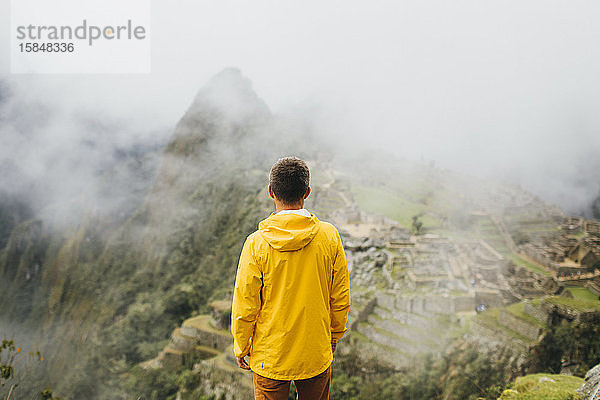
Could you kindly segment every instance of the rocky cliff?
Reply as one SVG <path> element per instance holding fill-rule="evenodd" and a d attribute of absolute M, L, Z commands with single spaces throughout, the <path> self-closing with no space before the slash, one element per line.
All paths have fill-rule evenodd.
<path fill-rule="evenodd" d="M 586 373 L 585 378 L 585 384 L 577 391 L 583 395 L 585 400 L 600 400 L 600 363 L 593 368 Z"/>

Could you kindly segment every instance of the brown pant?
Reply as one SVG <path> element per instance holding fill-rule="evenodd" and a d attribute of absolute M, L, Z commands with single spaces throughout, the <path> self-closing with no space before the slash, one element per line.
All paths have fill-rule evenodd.
<path fill-rule="evenodd" d="M 311 378 L 299 380 L 294 380 L 297 393 L 297 399 L 302 400 L 328 400 L 331 376 L 331 365 L 322 373 Z M 255 400 L 288 400 L 290 385 L 291 381 L 270 379 L 253 373 L 254 387 L 254 396 Z"/>

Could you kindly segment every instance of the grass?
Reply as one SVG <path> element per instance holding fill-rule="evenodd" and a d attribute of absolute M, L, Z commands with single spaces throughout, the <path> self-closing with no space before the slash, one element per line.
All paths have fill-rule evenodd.
<path fill-rule="evenodd" d="M 376 308 L 380 309 L 388 313 L 392 313 L 392 310 L 389 308 L 382 305 L 377 304 Z"/>
<path fill-rule="evenodd" d="M 370 315 L 369 313 L 369 318 L 372 318 L 378 321 L 382 321 L 384 319 L 381 316 L 375 313 L 371 313 Z"/>
<path fill-rule="evenodd" d="M 494 308 L 487 311 L 477 314 L 476 318 L 486 326 L 491 329 L 497 331 L 501 331 L 512 337 L 521 341 L 524 343 L 531 343 L 532 339 L 528 338 L 513 330 L 505 326 L 501 325 L 498 321 L 498 316 L 501 309 Z"/>
<path fill-rule="evenodd" d="M 552 276 L 551 272 L 540 266 L 524 259 L 517 255 L 513 253 L 503 253 L 504 256 L 510 259 L 518 266 L 524 266 L 532 272 L 546 276 Z"/>
<path fill-rule="evenodd" d="M 398 222 L 403 226 L 407 228 L 412 228 L 412 217 L 426 211 L 427 206 L 406 199 L 392 192 L 383 189 L 358 185 L 354 185 L 352 188 L 353 195 L 360 208 L 370 213 L 382 214 Z M 426 229 L 436 227 L 440 225 L 440 221 L 438 219 L 426 214 L 419 217 Z"/>
<path fill-rule="evenodd" d="M 585 287 L 568 287 L 569 292 L 572 294 L 575 299 L 594 302 L 598 300 L 598 296 L 597 296 L 587 288 Z"/>
<path fill-rule="evenodd" d="M 488 311 L 477 314 L 476 318 L 477 318 L 488 325 L 492 326 L 498 326 L 498 320 L 499 310 L 498 308 L 494 308 L 489 310 Z"/>
<path fill-rule="evenodd" d="M 350 330 L 349 336 L 353 338 L 358 341 L 367 342 L 371 342 L 371 340 L 361 333 L 356 330 L 352 330 L 351 332 Z"/>
<path fill-rule="evenodd" d="M 584 383 L 584 379 L 573 376 L 545 374 L 534 374 L 517 378 L 510 389 L 504 391 L 498 400 L 575 400 L 582 399 L 582 396 L 576 393 L 576 389 Z M 552 381 L 539 381 L 543 378 L 551 379 Z"/>
<path fill-rule="evenodd" d="M 505 311 L 526 322 L 532 325 L 542 328 L 546 326 L 533 317 L 525 313 L 524 310 L 525 303 L 519 302 L 506 307 Z"/>
<path fill-rule="evenodd" d="M 403 357 L 408 357 L 408 354 L 392 346 L 386 345 L 376 342 L 370 342 L 376 347 L 384 350 L 388 353 L 396 354 Z"/>
<path fill-rule="evenodd" d="M 393 340 L 395 340 L 402 343 L 413 344 L 415 343 L 415 341 L 403 336 L 400 336 L 383 328 L 372 325 L 371 324 L 371 328 L 380 334 L 385 336 Z"/>
<path fill-rule="evenodd" d="M 489 216 L 483 216 L 476 218 L 473 224 L 473 228 L 477 233 L 476 238 L 480 238 L 484 240 L 489 244 L 497 251 L 501 253 L 506 256 L 510 251 L 507 246 L 504 238 L 498 229 L 496 225 Z"/>
<path fill-rule="evenodd" d="M 195 346 L 194 348 L 195 356 L 197 359 L 201 359 L 203 360 L 212 358 L 216 357 L 222 353 L 218 351 L 211 347 L 203 346 Z"/>
<path fill-rule="evenodd" d="M 600 311 L 600 301 L 596 300 L 592 301 L 583 300 L 575 298 L 568 298 L 559 296 L 549 297 L 550 298 L 545 299 L 546 302 L 556 305 L 563 306 L 578 312 L 595 311 Z"/>

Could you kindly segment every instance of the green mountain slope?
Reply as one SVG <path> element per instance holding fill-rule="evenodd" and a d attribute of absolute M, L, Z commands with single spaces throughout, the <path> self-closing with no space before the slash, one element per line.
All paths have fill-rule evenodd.
<path fill-rule="evenodd" d="M 594 301 L 592 293 L 574 278 L 570 291 L 559 281 L 553 269 L 520 253 L 518 234 L 532 241 L 557 233 L 564 215 L 520 188 L 461 175 L 423 164 L 365 151 L 359 155 L 335 154 L 306 128 L 272 114 L 238 70 L 228 69 L 216 75 L 196 96 L 157 159 L 150 157 L 136 174 L 120 175 L 118 166 L 103 175 L 105 184 L 114 180 L 120 186 L 136 187 L 122 213 L 102 214 L 82 196 L 70 204 L 50 205 L 38 216 L 16 201 L 0 202 L 0 326 L 25 347 L 42 350 L 46 360 L 28 370 L 30 386 L 22 385 L 19 396 L 30 399 L 46 384 L 65 399 L 176 398 L 192 399 L 217 393 L 236 398 L 230 387 L 247 385 L 232 374 L 231 360 L 227 358 L 227 328 L 209 325 L 210 304 L 225 304 L 231 295 L 238 257 L 244 239 L 272 209 L 266 193 L 267 171 L 277 158 L 291 153 L 310 160 L 313 190 L 306 207 L 340 228 L 350 264 L 353 293 L 350 330 L 338 349 L 335 398 L 427 398 L 495 394 L 510 377 L 523 372 L 525 356 L 555 315 L 537 310 L 545 304 L 565 307 L 565 316 L 578 301 L 565 300 L 568 293 Z M 582 351 L 576 348 L 563 351 L 575 363 L 591 362 L 592 357 L 570 357 Z M 150 367 L 169 357 L 177 360 L 163 368 Z M 475 307 L 482 305 L 489 310 L 476 316 Z M 558 335 L 567 336 L 572 328 L 562 328 Z M 207 346 L 205 332 L 216 341 Z M 73 214 L 63 213 L 72 206 Z"/>
<path fill-rule="evenodd" d="M 176 128 L 172 138 L 166 147 L 151 186 L 142 203 L 128 219 L 116 225 L 90 212 L 65 231 L 54 231 L 44 220 L 33 218 L 14 226 L 0 254 L 1 298 L 3 325 L 12 327 L 17 338 L 41 349 L 46 355 L 46 365 L 33 372 L 34 380 L 44 381 L 65 398 L 124 398 L 136 387 L 122 387 L 120 376 L 136 364 L 155 355 L 174 328 L 193 313 L 205 310 L 210 300 L 225 298 L 232 284 L 242 239 L 253 230 L 269 205 L 259 193 L 264 190 L 264 172 L 282 146 L 262 151 L 266 158 L 258 159 L 248 149 L 258 146 L 258 138 L 269 122 L 270 114 L 263 102 L 251 90 L 250 83 L 236 70 L 226 70 L 211 81 L 199 94 Z M 236 106 L 230 107 L 233 98 Z"/>

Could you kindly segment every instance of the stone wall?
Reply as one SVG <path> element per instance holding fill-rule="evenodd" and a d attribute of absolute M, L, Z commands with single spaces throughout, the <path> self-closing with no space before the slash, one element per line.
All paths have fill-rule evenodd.
<path fill-rule="evenodd" d="M 594 268 L 581 265 L 581 266 L 572 267 L 570 266 L 559 266 L 557 270 L 557 272 L 558 276 L 563 277 L 561 276 L 571 277 L 571 273 L 576 278 L 579 273 L 584 274 L 588 274 L 594 271 Z"/>
<path fill-rule="evenodd" d="M 200 346 L 197 346 L 193 348 L 191 352 L 192 356 L 191 358 L 195 360 L 204 360 L 209 359 L 215 357 L 217 357 L 220 353 L 215 349 L 204 348 Z"/>
<path fill-rule="evenodd" d="M 482 239 L 480 239 L 479 242 L 483 249 L 487 250 L 488 256 L 492 259 L 496 259 L 493 261 L 503 261 L 504 257 L 497 251 L 485 241 Z"/>
<path fill-rule="evenodd" d="M 215 333 L 204 331 L 199 331 L 198 338 L 198 343 L 202 345 L 215 348 L 221 351 L 223 351 L 232 344 L 232 338 L 220 335 Z"/>
<path fill-rule="evenodd" d="M 584 222 L 584 230 L 589 234 L 600 237 L 600 222 L 588 220 Z"/>
<path fill-rule="evenodd" d="M 467 336 L 467 337 L 471 336 L 472 340 L 483 340 L 489 343 L 506 345 L 510 343 L 510 347 L 517 352 L 525 352 L 528 347 L 523 341 L 507 334 L 503 330 L 491 328 L 487 325 L 482 323 L 475 318 L 472 320 L 470 325 L 472 334 Z"/>
<path fill-rule="evenodd" d="M 481 274 L 484 280 L 489 281 L 487 282 L 497 283 L 498 281 L 498 272 L 501 266 L 495 265 L 492 266 L 477 266 L 473 268 L 472 269 L 473 272 Z"/>
<path fill-rule="evenodd" d="M 194 345 L 196 340 L 182 333 L 180 328 L 177 328 L 172 334 L 170 338 L 170 344 L 172 348 L 178 350 L 186 352 L 190 350 Z"/>
<path fill-rule="evenodd" d="M 159 356 L 162 366 L 168 368 L 173 369 L 177 368 L 184 364 L 183 355 L 181 352 L 173 351 L 163 351 Z"/>
<path fill-rule="evenodd" d="M 600 400 L 600 363 L 586 373 L 585 379 L 585 383 L 582 387 L 578 389 L 578 392 L 584 396 L 584 400 Z"/>
<path fill-rule="evenodd" d="M 366 336 L 371 340 L 380 345 L 389 347 L 402 354 L 413 354 L 420 349 L 418 348 L 418 344 L 408 340 L 407 339 L 390 332 L 381 329 L 377 329 L 371 325 L 361 325 L 359 328 L 359 332 Z"/>
<path fill-rule="evenodd" d="M 524 255 L 530 258 L 537 263 L 548 267 L 558 272 L 560 265 L 544 255 L 543 250 L 542 250 L 535 247 L 529 244 L 527 244 L 520 247 L 521 250 L 520 254 Z"/>
<path fill-rule="evenodd" d="M 598 296 L 600 296 L 600 284 L 599 284 L 595 282 L 588 282 L 585 286 L 592 292 Z"/>
<path fill-rule="evenodd" d="M 490 307 L 501 307 L 503 304 L 502 296 L 499 292 L 478 290 L 475 295 L 475 300 L 477 304 L 485 304 Z"/>
<path fill-rule="evenodd" d="M 213 324 L 217 329 L 228 330 L 230 329 L 231 321 L 231 301 L 224 300 L 226 301 L 216 301 L 211 304 L 211 320 Z"/>
<path fill-rule="evenodd" d="M 403 324 L 391 319 L 380 319 L 372 315 L 368 322 L 372 327 L 382 329 L 392 335 L 392 337 L 399 337 L 395 340 L 400 340 L 405 342 L 423 342 L 425 334 L 423 330 L 410 324 Z"/>
<path fill-rule="evenodd" d="M 377 302 L 377 297 L 375 297 L 370 300 L 369 301 L 358 313 L 355 320 L 351 323 L 351 329 L 356 329 L 358 323 L 363 322 L 367 322 L 369 314 L 371 314 L 378 303 Z"/>
<path fill-rule="evenodd" d="M 377 304 L 383 307 L 385 307 L 392 310 L 396 308 L 396 296 L 393 295 L 389 293 L 382 292 L 378 292 L 376 295 L 376 300 Z"/>
<path fill-rule="evenodd" d="M 198 329 L 194 327 L 188 326 L 181 326 L 181 333 L 186 336 L 190 336 L 195 338 L 198 344 L 218 349 L 218 350 L 223 351 L 232 343 L 233 339 L 227 336 L 212 332 Z"/>
<path fill-rule="evenodd" d="M 375 307 L 374 313 L 380 317 L 386 319 L 392 318 L 399 323 L 409 325 L 416 328 L 423 329 L 429 329 L 431 325 L 431 319 L 427 316 L 420 315 L 397 310 L 388 311 L 379 307 Z"/>
<path fill-rule="evenodd" d="M 454 311 L 457 312 L 468 311 L 472 311 L 475 309 L 476 305 L 475 298 L 471 296 L 461 296 L 459 297 L 455 297 L 454 300 Z"/>
<path fill-rule="evenodd" d="M 528 338 L 533 340 L 537 340 L 541 332 L 540 328 L 525 321 L 519 318 L 504 310 L 500 310 L 498 317 L 498 322 L 508 328 Z"/>
<path fill-rule="evenodd" d="M 588 311 L 577 311 L 569 308 L 563 305 L 556 305 L 542 299 L 542 309 L 548 314 L 568 321 L 572 321 L 577 323 L 581 322 L 592 321 L 598 318 L 599 311 L 592 310 Z"/>
<path fill-rule="evenodd" d="M 524 303 L 524 313 L 534 318 L 541 323 L 548 324 L 549 320 L 549 316 L 547 312 L 543 310 L 541 306 L 536 306 L 532 304 L 526 300 Z"/>
<path fill-rule="evenodd" d="M 476 305 L 475 299 L 470 296 L 460 296 L 456 297 L 446 296 L 416 296 L 410 297 L 396 296 L 392 293 L 380 293 L 376 294 L 377 305 L 393 310 L 397 310 L 408 313 L 425 314 L 433 313 L 448 314 L 463 311 L 473 311 Z M 500 295 L 496 294 L 500 299 Z"/>
<path fill-rule="evenodd" d="M 454 312 L 454 302 L 452 298 L 443 296 L 438 296 L 434 297 L 428 297 L 421 299 L 424 303 L 425 311 L 430 312 L 444 314 L 449 314 Z"/>

